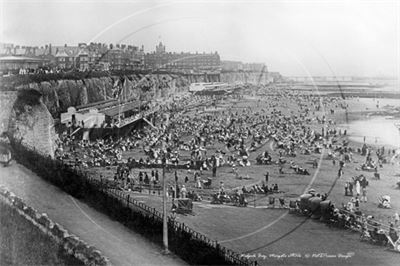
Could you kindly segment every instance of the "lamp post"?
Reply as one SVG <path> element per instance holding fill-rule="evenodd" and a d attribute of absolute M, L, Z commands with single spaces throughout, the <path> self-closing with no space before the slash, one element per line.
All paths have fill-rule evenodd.
<path fill-rule="evenodd" d="M 162 160 L 163 165 L 162 174 L 163 194 L 163 236 L 164 254 L 166 255 L 170 253 L 168 247 L 168 234 L 167 207 L 167 194 L 165 177 L 166 157 L 164 152 L 163 158 L 163 162 Z"/>

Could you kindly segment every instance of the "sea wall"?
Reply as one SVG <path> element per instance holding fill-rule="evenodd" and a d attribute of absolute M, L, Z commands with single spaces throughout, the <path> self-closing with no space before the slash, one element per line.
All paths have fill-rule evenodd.
<path fill-rule="evenodd" d="M 56 245 L 53 247 L 58 250 L 60 247 L 67 254 L 71 255 L 86 265 L 111 265 L 109 259 L 102 255 L 100 251 L 81 240 L 75 235 L 68 233 L 68 231 L 59 224 L 52 221 L 45 213 L 41 214 L 31 207 L 26 205 L 23 200 L 15 195 L 4 187 L 0 186 L 0 200 L 10 207 L 16 210 L 22 217 L 30 222 L 34 226 L 40 229 L 45 234 L 55 241 Z"/>

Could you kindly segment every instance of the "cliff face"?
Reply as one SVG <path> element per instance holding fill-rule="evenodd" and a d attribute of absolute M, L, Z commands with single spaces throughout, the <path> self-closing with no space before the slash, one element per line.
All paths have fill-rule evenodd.
<path fill-rule="evenodd" d="M 17 91 L 4 92 L 0 92 L 0 102 L 2 109 L 0 112 L 0 133 L 7 132 L 16 140 L 47 155 L 54 156 L 55 143 L 56 137 L 54 126 L 54 119 L 60 117 L 60 113 L 66 111 L 69 106 L 75 106 L 114 98 L 118 90 L 121 90 L 121 94 L 126 98 L 130 98 L 146 100 L 155 99 L 168 96 L 170 94 L 178 92 L 188 87 L 190 83 L 186 78 L 179 76 L 158 74 L 145 76 L 141 75 L 136 75 L 121 77 L 106 77 L 77 80 L 62 80 L 47 82 L 33 83 L 17 87 Z"/>
<path fill-rule="evenodd" d="M 259 84 L 267 84 L 272 82 L 273 81 L 272 77 L 269 76 L 267 72 L 229 72 L 225 73 L 221 73 L 220 76 L 220 81 L 223 82 L 233 84 L 242 84 L 247 83 L 256 85 Z"/>
<path fill-rule="evenodd" d="M 152 75 L 135 75 L 120 77 L 113 77 L 115 76 L 77 80 L 60 80 L 56 81 L 35 83 L 19 86 L 17 90 L 25 90 L 32 89 L 42 94 L 42 100 L 49 111 L 54 118 L 59 117 L 60 113 L 65 112 L 69 106 L 76 106 L 104 100 L 112 99 L 114 95 L 119 87 L 123 88 L 122 92 L 126 98 L 149 99 L 164 97 L 171 93 L 178 91 L 190 85 L 190 80 L 182 76 L 158 74 Z"/>
<path fill-rule="evenodd" d="M 27 91 L 26 93 L 20 93 L 13 106 L 9 119 L 8 132 L 13 138 L 15 140 L 27 146 L 35 149 L 41 153 L 54 157 L 56 136 L 54 125 L 54 121 L 48 109 L 42 100 L 40 94 L 36 94 L 31 91 Z"/>
<path fill-rule="evenodd" d="M 199 82 L 215 82 L 219 81 L 229 83 L 239 83 L 266 84 L 272 82 L 267 73 L 232 72 L 228 73 L 222 73 L 218 79 L 218 76 L 192 75 L 185 76 L 161 74 L 141 75 L 133 75 L 121 77 L 112 76 L 108 77 L 94 78 L 78 80 L 63 80 L 35 83 L 20 86 L 16 89 L 23 90 L 32 89 L 42 93 L 43 102 L 47 107 L 53 118 L 58 118 L 61 112 L 65 112 L 69 106 L 76 106 L 94 102 L 112 99 L 117 90 L 116 88 L 120 87 L 124 88 L 122 92 L 126 98 L 133 98 L 146 100 L 160 98 L 188 87 L 190 83 Z"/>
<path fill-rule="evenodd" d="M 120 77 L 114 76 L 75 80 L 61 80 L 27 84 L 19 86 L 16 91 L 0 92 L 0 102 L 2 109 L 0 113 L 0 133 L 7 132 L 16 139 L 29 146 L 45 154 L 54 155 L 55 140 L 54 119 L 59 118 L 61 113 L 66 111 L 69 106 L 76 106 L 104 100 L 113 99 L 118 92 L 125 98 L 146 100 L 163 98 L 175 93 L 187 90 L 190 83 L 199 82 L 214 82 L 218 81 L 235 84 L 241 84 L 245 83 L 260 84 L 270 83 L 271 80 L 266 73 L 231 72 L 219 75 L 184 75 L 158 74 L 143 75 L 139 74 Z"/>

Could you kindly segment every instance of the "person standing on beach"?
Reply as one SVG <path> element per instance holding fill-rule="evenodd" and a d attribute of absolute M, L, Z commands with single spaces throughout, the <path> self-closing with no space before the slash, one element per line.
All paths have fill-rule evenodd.
<path fill-rule="evenodd" d="M 338 171 L 338 178 L 340 178 L 343 174 L 343 169 L 341 166 Z"/>
<path fill-rule="evenodd" d="M 394 215 L 394 225 L 397 226 L 398 226 L 400 219 L 398 212 L 397 211 Z"/>
<path fill-rule="evenodd" d="M 367 196 L 367 191 L 366 187 L 363 187 L 362 189 L 362 193 L 361 202 L 365 202 L 366 204 L 367 200 L 367 198 L 366 194 Z"/>
<path fill-rule="evenodd" d="M 357 179 L 355 184 L 356 188 L 357 197 L 361 196 L 360 195 L 361 190 L 361 186 L 359 180 Z"/>
<path fill-rule="evenodd" d="M 353 182 L 349 182 L 349 190 L 350 196 L 353 196 Z"/>
<path fill-rule="evenodd" d="M 363 195 L 364 193 L 364 188 L 366 192 L 366 187 L 367 187 L 369 183 L 364 175 L 362 175 L 362 178 L 360 182 L 361 187 L 363 191 Z M 363 198 L 363 196 L 361 199 L 362 202 Z M 365 197 L 365 201 L 366 203 L 366 199 Z"/>
<path fill-rule="evenodd" d="M 358 196 L 355 198 L 354 205 L 357 211 L 358 210 L 359 210 L 360 201 L 358 197 Z"/>

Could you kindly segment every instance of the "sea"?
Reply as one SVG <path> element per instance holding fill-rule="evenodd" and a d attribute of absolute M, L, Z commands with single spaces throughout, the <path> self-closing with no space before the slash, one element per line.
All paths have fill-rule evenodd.
<path fill-rule="evenodd" d="M 368 144 L 391 147 L 396 148 L 400 148 L 400 119 L 394 119 L 391 117 L 374 116 L 365 120 L 361 120 L 352 122 L 347 125 L 347 132 L 350 139 L 356 141 L 360 143 L 364 142 Z M 398 123 L 399 127 L 396 126 Z"/>
<path fill-rule="evenodd" d="M 350 122 L 346 127 L 348 132 L 349 138 L 355 141 L 363 143 L 364 139 L 367 144 L 372 144 L 400 148 L 400 116 L 398 115 L 393 116 L 387 115 L 379 115 L 373 114 L 366 119 Z M 395 99 L 381 98 L 379 96 L 379 92 L 389 92 L 400 93 L 399 81 L 390 81 L 372 80 L 369 82 L 377 84 L 385 82 L 385 86 L 377 88 L 368 88 L 371 90 L 377 92 L 377 98 L 360 98 L 359 101 L 369 105 L 376 106 L 378 103 L 381 108 L 385 109 L 388 105 L 392 108 L 400 108 L 400 98 Z"/>

